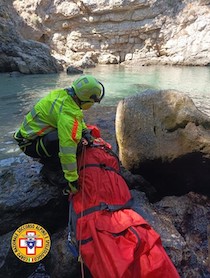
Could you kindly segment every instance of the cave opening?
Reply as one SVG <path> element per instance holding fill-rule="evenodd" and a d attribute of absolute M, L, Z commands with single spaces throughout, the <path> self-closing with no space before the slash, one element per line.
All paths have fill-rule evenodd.
<path fill-rule="evenodd" d="M 165 196 L 179 196 L 184 195 L 191 191 L 205 195 L 210 196 L 210 159 L 202 154 L 203 153 L 194 152 L 175 159 L 170 162 L 163 161 L 160 159 L 152 160 L 141 163 L 137 169 L 133 169 L 131 173 L 141 175 L 153 188 L 154 186 L 156 192 L 156 196 L 152 196 L 147 192 L 145 192 L 150 201 L 155 201 L 159 200 Z"/>

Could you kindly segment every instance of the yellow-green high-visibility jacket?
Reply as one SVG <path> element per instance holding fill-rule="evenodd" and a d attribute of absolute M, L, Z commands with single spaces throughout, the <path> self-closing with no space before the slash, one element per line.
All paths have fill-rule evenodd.
<path fill-rule="evenodd" d="M 76 152 L 77 146 L 82 136 L 82 131 L 86 126 L 83 119 L 83 112 L 68 93 L 63 89 L 59 89 L 53 91 L 48 95 L 39 101 L 34 107 L 31 112 L 27 114 L 20 128 L 21 135 L 25 138 L 31 140 L 35 139 L 38 136 L 42 136 L 56 129 L 58 130 L 59 144 L 59 155 L 61 163 L 65 178 L 70 182 L 78 179 L 76 156 Z"/>

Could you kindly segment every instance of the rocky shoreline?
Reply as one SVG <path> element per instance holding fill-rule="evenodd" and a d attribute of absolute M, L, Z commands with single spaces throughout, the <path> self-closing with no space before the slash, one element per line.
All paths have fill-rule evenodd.
<path fill-rule="evenodd" d="M 40 173 L 41 164 L 29 158 L 23 154 L 12 160 L 11 164 L 1 168 L 0 175 L 0 216 L 0 277 L 42 278 L 73 277 L 81 277 L 80 265 L 72 256 L 67 246 L 68 201 L 66 197 L 62 195 L 60 188 L 50 185 L 45 181 Z M 210 204 L 210 197 L 203 194 L 190 191 L 179 196 L 163 196 L 157 200 L 149 201 L 152 191 L 147 189 L 149 184 L 140 174 L 132 174 L 122 166 L 122 173 L 128 184 L 134 197 L 136 209 L 160 235 L 164 247 L 180 274 L 181 278 L 198 278 L 209 277 L 209 252 L 208 248 L 209 236 L 207 232 L 209 220 Z M 27 264 L 18 260 L 13 253 L 10 246 L 11 237 L 15 229 L 28 222 L 42 225 L 49 232 L 52 242 L 52 246 L 50 252 L 47 256 L 41 263 L 31 264 Z M 113 145 L 117 153 L 117 147 L 115 135 L 115 119 L 116 107 L 104 107 L 103 109 L 96 107 L 85 117 L 88 123 L 98 125 L 101 130 L 103 138 Z M 91 277 L 86 269 L 86 277 Z"/>

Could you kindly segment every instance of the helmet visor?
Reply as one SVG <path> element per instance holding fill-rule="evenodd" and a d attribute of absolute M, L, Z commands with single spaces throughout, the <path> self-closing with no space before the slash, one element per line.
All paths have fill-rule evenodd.
<path fill-rule="evenodd" d="M 90 99 L 91 99 L 95 102 L 100 103 L 103 98 L 105 94 L 105 89 L 102 83 L 98 81 L 102 88 L 102 91 L 100 96 L 98 96 L 95 94 L 90 97 Z"/>

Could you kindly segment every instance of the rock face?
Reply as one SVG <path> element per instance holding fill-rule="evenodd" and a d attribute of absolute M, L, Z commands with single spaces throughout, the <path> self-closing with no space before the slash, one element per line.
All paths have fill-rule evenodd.
<path fill-rule="evenodd" d="M 119 156 L 124 167 L 135 173 L 139 173 L 162 193 L 169 194 L 181 194 L 193 190 L 210 194 L 209 186 L 210 180 L 209 172 L 210 168 L 210 121 L 209 117 L 198 110 L 190 98 L 181 92 L 170 90 L 164 91 L 146 90 L 146 91 L 124 99 L 118 104 L 116 118 L 116 133 L 119 150 Z"/>
<path fill-rule="evenodd" d="M 171 1 L 159 0 L 130 0 L 108 1 L 103 0 L 97 1 L 92 0 L 74 1 L 26 0 L 14 0 L 13 6 L 17 13 L 13 9 L 13 17 L 16 23 L 17 30 L 21 33 L 24 38 L 46 43 L 51 49 L 53 54 L 62 64 L 66 65 L 74 63 L 78 66 L 93 65 L 96 63 L 111 64 L 124 62 L 128 63 L 132 62 L 145 65 L 158 63 L 167 64 L 194 65 L 208 65 L 210 61 L 209 46 L 210 48 L 210 38 L 209 29 L 210 24 L 209 1 L 195 0 L 197 1 L 186 0 L 182 1 L 178 0 Z"/>
<path fill-rule="evenodd" d="M 18 16 L 15 11 L 12 7 L 10 1 L 1 0 L 0 11 L 0 54 L 0 72 L 9 72 L 16 71 L 27 74 L 32 73 L 47 73 L 58 72 L 61 68 L 56 61 L 50 54 L 50 48 L 45 44 L 27 39 L 28 40 L 24 39 L 18 31 L 16 24 L 16 20 Z M 21 22 L 20 18 L 17 22 Z"/>

